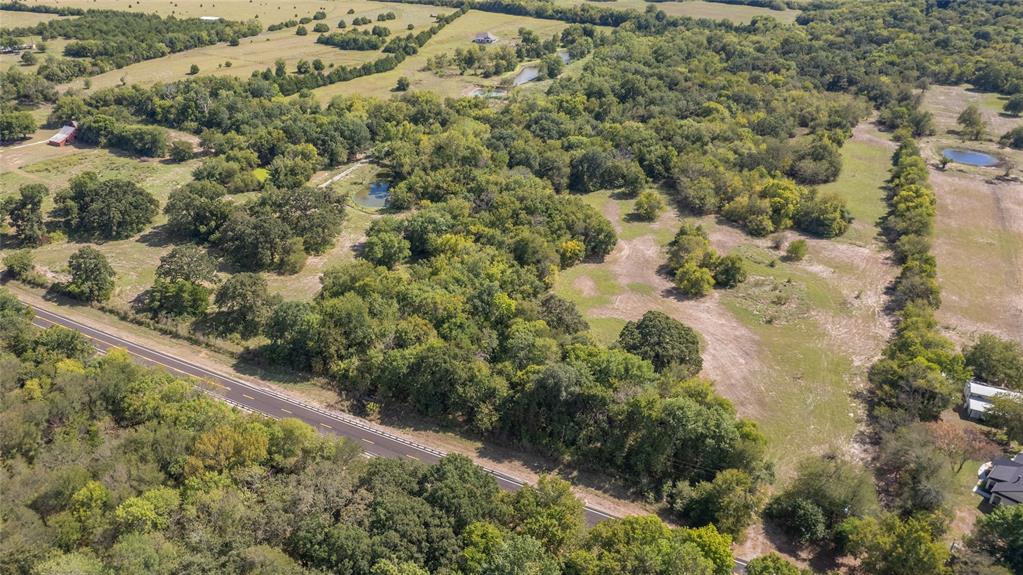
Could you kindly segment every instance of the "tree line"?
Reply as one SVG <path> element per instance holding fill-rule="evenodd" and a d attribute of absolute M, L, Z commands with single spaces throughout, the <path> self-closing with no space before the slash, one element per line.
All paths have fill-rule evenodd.
<path fill-rule="evenodd" d="M 414 461 L 358 458 L 359 448 L 346 440 L 320 434 L 295 418 L 276 420 L 235 410 L 163 371 L 136 366 L 125 352 L 116 349 L 97 357 L 86 337 L 60 327 L 37 330 L 30 324 L 32 313 L 7 292 L 0 290 L 0 402 L 3 408 L 0 460 L 7 470 L 2 480 L 5 529 L 0 532 L 0 567 L 11 574 L 140 572 L 166 574 L 187 572 L 309 574 L 422 575 L 441 572 L 468 575 L 493 575 L 521 572 L 549 575 L 684 572 L 709 575 L 725 575 L 732 570 L 731 538 L 712 527 L 671 529 L 654 516 L 605 521 L 591 530 L 585 527 L 582 504 L 565 482 L 548 476 L 513 493 L 500 490 L 495 479 L 464 456 L 448 456 L 432 467 Z"/>

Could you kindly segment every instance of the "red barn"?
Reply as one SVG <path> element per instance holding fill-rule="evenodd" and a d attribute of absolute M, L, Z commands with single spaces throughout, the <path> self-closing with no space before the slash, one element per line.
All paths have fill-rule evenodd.
<path fill-rule="evenodd" d="M 54 135 L 48 140 L 48 144 L 61 147 L 73 142 L 77 133 L 78 126 L 77 122 L 72 121 L 65 125 Z"/>

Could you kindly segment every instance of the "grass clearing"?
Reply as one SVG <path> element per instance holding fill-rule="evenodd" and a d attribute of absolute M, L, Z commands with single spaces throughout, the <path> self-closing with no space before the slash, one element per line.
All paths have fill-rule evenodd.
<path fill-rule="evenodd" d="M 935 117 L 936 135 L 920 141 L 921 152 L 931 168 L 930 178 L 937 197 L 937 212 L 933 253 L 937 260 L 938 278 L 942 291 L 942 305 L 938 312 L 938 319 L 948 334 L 960 342 L 969 342 L 981 333 L 990 332 L 1023 342 L 1023 183 L 995 180 L 1007 171 L 1016 176 L 1023 175 L 1023 152 L 999 147 L 993 141 L 963 142 L 947 131 L 956 129 L 955 121 L 960 112 L 972 103 L 977 105 L 989 126 L 988 139 L 995 138 L 1005 131 L 1023 124 L 1023 119 L 1000 114 L 1004 99 L 1001 95 L 975 91 L 964 86 L 932 86 L 925 95 L 924 105 Z M 951 162 L 943 171 L 938 163 L 942 150 L 950 146 L 979 150 L 1002 158 L 1006 165 L 990 168 L 979 168 Z"/>
<path fill-rule="evenodd" d="M 409 78 L 412 90 L 431 91 L 443 97 L 463 96 L 477 86 L 497 87 L 500 83 L 500 77 L 486 79 L 476 76 L 454 74 L 441 77 L 424 69 L 427 59 L 445 52 L 451 53 L 458 47 L 466 48 L 472 45 L 472 40 L 478 32 L 490 31 L 500 38 L 495 47 L 514 43 L 519 28 L 526 28 L 535 32 L 543 39 L 559 33 L 568 25 L 564 22 L 511 15 L 470 11 L 448 25 L 435 36 L 415 55 L 407 58 L 393 70 L 319 88 L 313 91 L 322 101 L 328 101 L 336 95 L 373 95 L 387 98 L 401 76 Z"/>
<path fill-rule="evenodd" d="M 67 187 L 70 178 L 87 171 L 94 171 L 104 178 L 122 178 L 137 182 L 156 197 L 162 206 L 171 190 L 191 181 L 191 172 L 199 161 L 176 164 L 122 155 L 110 150 L 87 147 L 56 148 L 43 144 L 18 150 L 19 154 L 4 154 L 0 164 L 3 173 L 0 177 L 0 199 L 16 194 L 20 186 L 29 183 L 40 183 L 46 185 L 50 192 L 44 203 L 44 212 L 48 213 L 53 207 L 54 195 Z M 165 221 L 165 216 L 160 212 L 154 220 L 154 225 L 134 238 L 99 243 L 68 241 L 49 244 L 33 250 L 38 265 L 50 273 L 53 279 L 64 273 L 69 256 L 85 245 L 91 245 L 106 255 L 118 275 L 112 304 L 127 306 L 152 283 L 160 257 L 172 248 L 158 226 Z"/>
<path fill-rule="evenodd" d="M 60 18 L 61 16 L 54 14 L 27 12 L 7 10 L 0 10 L 0 28 L 13 28 L 34 26 L 40 23 Z"/>
<path fill-rule="evenodd" d="M 695 18 L 704 18 L 716 20 L 727 20 L 738 23 L 748 23 L 756 16 L 766 16 L 774 18 L 784 23 L 793 23 L 800 12 L 796 10 L 785 10 L 781 11 L 752 6 L 725 4 L 698 0 L 676 1 L 668 1 L 652 3 L 645 0 L 617 0 L 611 3 L 603 2 L 593 2 L 585 0 L 555 0 L 555 4 L 568 5 L 576 5 L 580 4 L 617 9 L 633 9 L 643 13 L 649 6 L 653 6 L 671 16 L 683 16 Z"/>
<path fill-rule="evenodd" d="M 58 5 L 87 9 L 118 10 L 151 13 L 166 17 L 171 15 L 181 17 L 219 16 L 226 19 L 241 20 L 253 18 L 258 19 L 266 25 L 304 17 L 312 17 L 316 11 L 323 10 L 330 16 L 336 14 L 342 14 L 358 2 L 340 2 L 328 0 L 292 0 L 288 2 L 279 2 L 271 0 L 140 0 L 135 2 L 120 0 L 61 0 Z M 31 6 L 58 4 L 52 0 L 23 0 L 24 4 Z"/>
<path fill-rule="evenodd" d="M 768 438 L 770 457 L 776 461 L 780 478 L 788 477 L 802 457 L 834 450 L 857 455 L 854 438 L 863 416 L 856 392 L 866 385 L 866 371 L 881 351 L 891 329 L 882 311 L 886 301 L 884 290 L 896 271 L 886 260 L 885 247 L 876 240 L 875 222 L 885 210 L 883 186 L 892 149 L 891 143 L 869 125 L 861 125 L 843 150 L 845 166 L 839 180 L 825 187 L 845 197 L 857 221 L 847 235 L 830 241 L 808 238 L 809 254 L 802 262 L 782 262 L 782 252 L 771 249 L 769 240 L 752 238 L 712 216 L 683 219 L 703 225 L 716 248 L 723 253 L 738 252 L 746 259 L 751 279 L 734 290 L 719 290 L 701 299 L 680 298 L 673 292 L 670 279 L 657 272 L 666 259 L 664 250 L 681 223 L 675 213 L 667 213 L 653 223 L 633 221 L 630 216 L 635 201 L 602 191 L 581 198 L 606 216 L 616 228 L 620 243 L 605 262 L 583 264 L 561 272 L 554 291 L 575 303 L 590 325 L 595 338 L 605 343 L 613 342 L 625 321 L 638 318 L 648 310 L 661 310 L 695 329 L 703 339 L 704 374 L 715 382 L 717 390 L 733 401 L 740 413 L 758 422 Z M 787 242 L 799 235 L 785 232 Z"/>
<path fill-rule="evenodd" d="M 171 82 L 187 77 L 192 64 L 199 66 L 199 75 L 231 75 L 244 78 L 272 67 L 277 59 L 283 59 L 289 72 L 294 72 L 299 61 L 321 59 L 329 70 L 331 66 L 355 66 L 381 57 L 382 51 L 343 50 L 315 42 L 318 34 L 311 31 L 312 25 L 308 23 L 309 35 L 297 36 L 295 27 L 241 39 L 238 47 L 222 43 L 168 55 L 162 58 L 141 62 L 92 77 L 91 82 L 94 90 L 119 85 L 123 79 L 128 84 L 149 85 L 158 82 Z M 429 27 L 435 21 L 432 16 L 450 13 L 453 9 L 421 5 L 408 5 L 359 0 L 345 3 L 332 3 L 325 22 L 334 32 L 340 19 L 350 24 L 345 30 L 367 30 L 376 25 L 387 27 L 395 35 L 407 34 L 407 25 L 412 24 L 415 31 Z M 361 16 L 369 17 L 374 24 L 357 27 L 350 26 L 351 20 Z M 398 18 L 376 23 L 376 15 L 393 11 Z M 85 79 L 76 79 L 72 85 L 82 89 Z M 349 8 L 355 10 L 354 14 L 345 14 Z M 225 66 L 225 62 L 232 62 L 230 67 Z"/>
<path fill-rule="evenodd" d="M 854 136 L 842 146 L 842 170 L 837 181 L 818 187 L 823 192 L 833 192 L 844 198 L 855 220 L 841 240 L 864 246 L 873 245 L 877 240 L 877 222 L 887 211 L 884 186 L 888 177 L 887 167 L 894 152 L 894 144 L 871 124 L 864 123 L 854 128 Z"/>

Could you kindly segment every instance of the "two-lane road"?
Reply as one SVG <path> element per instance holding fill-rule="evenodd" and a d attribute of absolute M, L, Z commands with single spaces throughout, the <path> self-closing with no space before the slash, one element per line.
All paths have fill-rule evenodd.
<path fill-rule="evenodd" d="M 34 325 L 44 328 L 57 325 L 78 331 L 90 339 L 96 348 L 103 352 L 114 347 L 123 349 L 141 363 L 163 367 L 175 373 L 195 378 L 199 387 L 210 395 L 243 409 L 276 418 L 293 417 L 299 419 L 323 432 L 344 436 L 362 447 L 365 452 L 373 456 L 417 460 L 429 464 L 436 463 L 445 453 L 398 436 L 355 416 L 322 409 L 272 390 L 249 383 L 102 331 L 62 315 L 28 304 L 35 313 Z M 487 469 L 503 489 L 515 491 L 527 482 L 494 470 Z M 614 516 L 587 505 L 585 509 L 587 523 L 591 525 Z"/>

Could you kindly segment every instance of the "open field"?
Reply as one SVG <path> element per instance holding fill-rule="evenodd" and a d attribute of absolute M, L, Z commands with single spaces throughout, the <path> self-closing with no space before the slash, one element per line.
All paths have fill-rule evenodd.
<path fill-rule="evenodd" d="M 442 96 L 463 96 L 476 85 L 496 86 L 501 82 L 499 77 L 484 79 L 477 76 L 452 75 L 440 77 L 424 68 L 428 58 L 447 52 L 452 53 L 456 47 L 466 48 L 472 45 L 472 40 L 477 33 L 489 31 L 500 38 L 495 47 L 514 42 L 519 28 L 526 28 L 535 32 L 542 38 L 547 38 L 568 26 L 564 22 L 511 15 L 470 11 L 447 26 L 427 43 L 417 54 L 406 59 L 395 69 L 388 72 L 363 77 L 347 82 L 342 82 L 313 90 L 325 102 L 337 94 L 353 95 L 357 94 L 387 97 L 401 75 L 411 80 L 411 89 L 433 91 Z"/>
<path fill-rule="evenodd" d="M 685 219 L 704 225 L 716 249 L 723 253 L 738 252 L 747 260 L 751 279 L 734 290 L 720 290 L 700 300 L 681 297 L 673 289 L 670 279 L 657 270 L 665 261 L 664 250 L 678 228 L 680 218 L 669 212 L 653 224 L 630 222 L 627 217 L 635 200 L 615 198 L 607 191 L 584 196 L 616 226 L 620 242 L 604 262 L 579 265 L 562 273 L 554 290 L 575 303 L 591 325 L 594 336 L 604 343 L 613 342 L 624 323 L 650 310 L 661 310 L 699 331 L 704 343 L 704 371 L 721 393 L 733 401 L 740 413 L 758 421 L 768 438 L 770 454 L 784 479 L 802 457 L 832 449 L 855 453 L 854 438 L 861 419 L 861 405 L 853 395 L 865 385 L 866 370 L 877 357 L 891 330 L 884 312 L 885 289 L 895 273 L 883 246 L 874 239 L 874 223 L 884 208 L 883 182 L 892 145 L 868 126 L 860 126 L 844 153 L 850 165 L 830 189 L 846 197 L 858 221 L 848 236 L 834 240 L 809 240 L 809 256 L 799 263 L 780 261 L 781 252 L 771 248 L 769 240 L 752 238 L 711 216 Z M 799 236 L 787 231 L 788 241 Z"/>
<path fill-rule="evenodd" d="M 942 305 L 938 313 L 942 326 L 954 339 L 964 342 L 972 340 L 980 333 L 988 331 L 1023 342 L 1023 184 L 994 180 L 1007 171 L 1006 165 L 990 168 L 980 168 L 951 163 L 942 171 L 937 163 L 942 150 L 950 146 L 980 150 L 1008 161 L 1010 174 L 1021 176 L 1020 168 L 1023 164 L 1023 152 L 1002 148 L 990 141 L 963 142 L 947 131 L 956 129 L 956 117 L 970 103 L 977 104 L 990 128 L 988 138 L 995 139 L 1004 132 L 1023 123 L 1022 119 L 999 114 L 1004 98 L 996 94 L 977 92 L 964 87 L 935 86 L 927 91 L 923 105 L 934 115 L 937 135 L 921 140 L 921 150 L 931 167 L 930 177 L 938 200 L 934 251 L 938 265 L 938 276 L 942 291 Z"/>
<path fill-rule="evenodd" d="M 254 72 L 272 68 L 276 59 L 284 59 L 289 71 L 293 73 L 299 60 L 311 61 L 319 57 L 328 67 L 344 65 L 351 66 L 374 60 L 382 56 L 380 51 L 341 50 L 331 46 L 316 43 L 317 34 L 312 32 L 309 24 L 310 33 L 305 36 L 296 36 L 295 28 L 263 33 L 254 37 L 240 39 L 240 46 L 231 46 L 225 43 L 186 51 L 116 69 L 90 78 L 94 89 L 118 85 L 123 77 L 128 84 L 146 85 L 158 82 L 170 82 L 186 77 L 192 64 L 199 66 L 199 75 L 231 75 L 246 78 Z M 354 28 L 350 26 L 345 30 L 370 28 L 375 25 L 386 26 L 395 35 L 407 34 L 407 25 L 412 24 L 416 30 L 428 27 L 435 21 L 431 14 L 447 14 L 453 10 L 447 8 L 383 3 L 360 0 L 333 5 L 333 11 L 324 22 L 336 31 L 337 22 L 343 18 L 349 25 L 352 19 L 363 16 L 373 19 L 373 24 Z M 398 18 L 383 22 L 375 22 L 376 15 L 393 11 Z M 84 79 L 74 81 L 75 87 L 82 87 Z M 345 13 L 350 8 L 356 12 L 350 15 Z M 231 62 L 231 67 L 224 67 L 225 62 Z"/>
<path fill-rule="evenodd" d="M 111 0 L 24 0 L 24 4 L 31 6 L 38 5 L 67 6 L 88 9 L 110 9 L 152 13 L 164 16 L 172 15 L 182 17 L 219 16 L 226 19 L 241 20 L 253 18 L 259 19 L 266 25 L 285 21 L 292 18 L 311 17 L 318 9 L 328 13 L 328 20 L 337 15 L 342 15 L 351 7 L 362 2 L 340 2 L 328 0 L 293 0 L 282 2 L 271 0 L 144 0 L 133 1 Z"/>
<path fill-rule="evenodd" d="M 137 182 L 163 204 L 171 190 L 182 185 L 191 179 L 191 172 L 198 160 L 176 165 L 155 160 L 146 160 L 120 155 L 109 150 L 89 147 L 55 148 L 44 143 L 16 149 L 6 148 L 0 151 L 0 199 L 15 194 L 20 186 L 29 183 L 41 183 L 49 188 L 50 194 L 44 203 L 44 213 L 52 209 L 54 195 L 66 187 L 69 180 L 74 176 L 87 171 L 95 171 L 105 178 L 122 178 Z M 159 226 L 166 219 L 161 212 L 154 220 L 154 226 L 131 239 L 98 243 L 89 243 L 105 254 L 118 275 L 112 304 L 126 306 L 152 283 L 159 258 L 173 247 L 168 242 Z M 70 240 L 56 242 L 33 250 L 37 265 L 52 279 L 57 279 L 66 268 L 67 260 L 72 253 L 87 244 Z M 48 138 L 51 129 L 42 135 Z"/>
<path fill-rule="evenodd" d="M 586 4 L 617 9 L 634 9 L 641 12 L 645 11 L 651 5 L 671 16 L 686 16 L 694 18 L 705 18 L 717 20 L 723 19 L 739 23 L 747 23 L 757 16 L 768 16 L 785 23 L 792 23 L 799 14 L 799 10 L 789 10 L 779 11 L 766 8 L 740 5 L 734 5 L 692 0 L 680 2 L 670 1 L 651 3 L 644 0 L 617 0 L 613 2 L 590 2 L 586 0 L 555 0 L 555 4 L 569 5 Z"/>
<path fill-rule="evenodd" d="M 0 10 L 0 28 L 12 28 L 33 26 L 39 23 L 61 18 L 60 16 L 53 14 L 26 12 L 18 11 Z"/>
<path fill-rule="evenodd" d="M 1003 107 L 1008 97 L 993 93 L 976 91 L 968 86 L 950 86 L 932 85 L 924 94 L 923 107 L 932 113 L 936 130 L 939 135 L 957 129 L 957 116 L 970 104 L 977 105 L 989 129 L 988 136 L 996 140 L 1003 134 L 1023 122 L 1020 118 L 1015 118 L 1003 114 Z"/>

